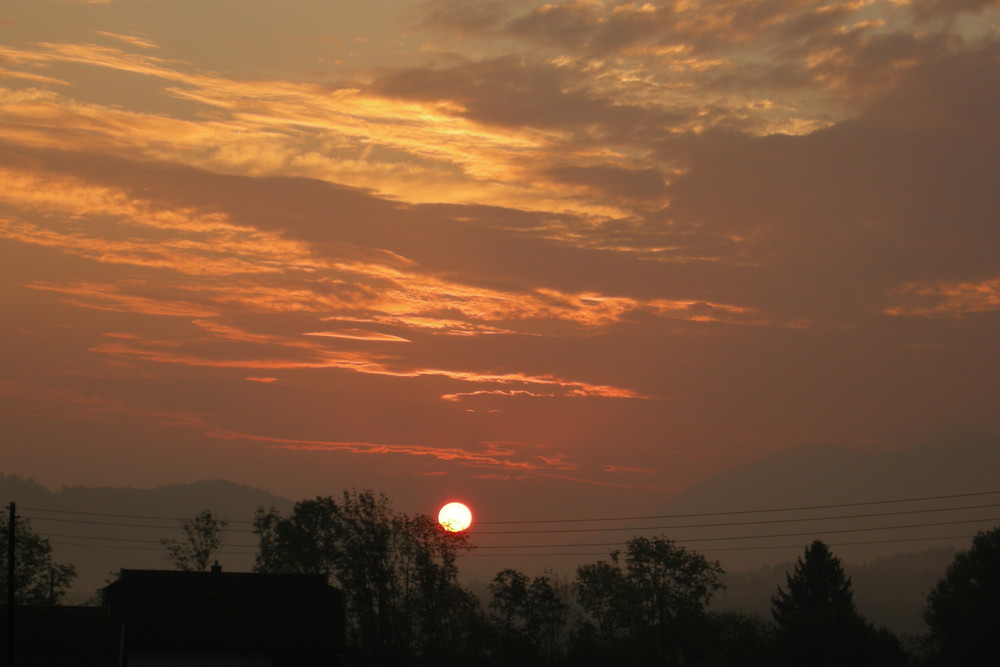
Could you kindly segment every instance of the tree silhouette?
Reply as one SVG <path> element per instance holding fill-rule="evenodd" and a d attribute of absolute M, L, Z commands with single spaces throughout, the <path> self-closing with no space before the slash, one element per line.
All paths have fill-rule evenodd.
<path fill-rule="evenodd" d="M 1000 654 L 1000 527 L 986 532 L 980 532 L 974 539 L 970 550 L 956 554 L 944 577 L 928 595 L 924 617 L 928 627 L 932 658 L 937 664 L 975 667 L 981 665 L 996 665 Z"/>
<path fill-rule="evenodd" d="M 815 541 L 805 549 L 804 558 L 799 558 L 792 574 L 786 576 L 787 591 L 779 589 L 772 599 L 772 614 L 775 625 L 775 639 L 779 658 L 784 664 L 829 667 L 900 664 L 906 660 L 897 640 L 886 632 L 877 630 L 858 613 L 855 607 L 850 579 L 846 576 L 840 562 L 823 542 Z"/>
<path fill-rule="evenodd" d="M 527 576 L 515 569 L 506 569 L 497 573 L 488 586 L 490 597 L 489 607 L 498 614 L 503 632 L 508 635 L 512 634 L 518 626 L 518 618 L 524 619 L 528 594 L 529 580 Z"/>
<path fill-rule="evenodd" d="M 345 491 L 340 498 L 322 497 L 297 503 L 290 517 L 282 518 L 275 510 L 257 512 L 254 529 L 261 543 L 254 570 L 261 572 L 316 573 L 324 575 L 344 591 L 347 605 L 349 642 L 360 663 L 371 665 L 406 665 L 418 660 L 429 665 L 461 661 L 459 656 L 470 644 L 470 634 L 480 615 L 477 601 L 457 583 L 456 557 L 470 548 L 466 534 L 447 532 L 427 515 L 410 516 L 393 510 L 386 496 L 369 491 Z"/>
<path fill-rule="evenodd" d="M 74 565 L 55 563 L 52 558 L 50 543 L 34 531 L 27 519 L 16 520 L 15 555 L 15 603 L 21 605 L 56 605 L 70 586 L 76 575 Z M 6 593 L 8 585 L 8 525 L 6 517 L 0 517 L 0 589 Z"/>
<path fill-rule="evenodd" d="M 622 663 L 645 664 L 687 664 L 708 648 L 702 641 L 707 637 L 708 621 L 704 609 L 714 592 L 722 587 L 718 580 L 723 571 L 717 563 L 708 561 L 700 554 L 691 552 L 663 537 L 650 538 L 636 537 L 627 542 L 624 557 L 620 551 L 611 552 L 609 560 L 578 567 L 576 583 L 579 602 L 589 616 L 609 656 Z"/>
<path fill-rule="evenodd" d="M 212 557 L 221 547 L 223 533 L 229 522 L 216 518 L 210 510 L 204 510 L 191 519 L 185 520 L 182 524 L 182 529 L 185 535 L 184 540 L 168 539 L 160 539 L 161 544 L 167 549 L 170 558 L 178 569 L 186 571 L 205 571 Z"/>
<path fill-rule="evenodd" d="M 541 576 L 531 579 L 517 570 L 506 569 L 497 573 L 488 586 L 490 597 L 489 607 L 496 613 L 499 627 L 497 633 L 498 647 L 496 652 L 502 662 L 513 664 L 548 664 L 554 661 L 562 650 L 560 642 L 566 622 L 569 606 L 560 593 L 558 583 L 549 576 Z"/>

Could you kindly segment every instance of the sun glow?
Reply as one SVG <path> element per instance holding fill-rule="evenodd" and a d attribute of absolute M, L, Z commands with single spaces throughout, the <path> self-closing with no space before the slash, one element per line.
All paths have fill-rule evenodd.
<path fill-rule="evenodd" d="M 443 506 L 440 510 L 438 516 L 438 520 L 441 526 L 446 530 L 452 532 L 460 532 L 468 529 L 472 522 L 472 514 L 469 508 L 461 502 L 452 502 Z"/>

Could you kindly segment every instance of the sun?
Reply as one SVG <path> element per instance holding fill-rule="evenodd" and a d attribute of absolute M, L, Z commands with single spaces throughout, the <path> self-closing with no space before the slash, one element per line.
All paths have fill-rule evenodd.
<path fill-rule="evenodd" d="M 460 532 L 466 530 L 472 524 L 472 514 L 469 508 L 465 504 L 458 502 L 450 502 L 442 507 L 438 514 L 438 520 L 441 526 L 446 530 L 452 532 Z"/>

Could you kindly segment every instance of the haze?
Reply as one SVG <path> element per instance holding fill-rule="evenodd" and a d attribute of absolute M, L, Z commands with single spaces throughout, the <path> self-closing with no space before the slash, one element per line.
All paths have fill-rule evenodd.
<path fill-rule="evenodd" d="M 296 499 L 353 487 L 385 491 L 403 511 L 431 513 L 444 501 L 461 497 L 482 521 L 648 512 L 693 483 L 735 466 L 806 443 L 835 443 L 868 454 L 998 434 L 1000 289 L 1000 4 L 982 0 L 649 2 L 443 0 L 407 1 L 50 0 L 6 3 L 0 11 L 0 355 L 1 468 L 49 485 L 144 486 L 222 478 Z"/>

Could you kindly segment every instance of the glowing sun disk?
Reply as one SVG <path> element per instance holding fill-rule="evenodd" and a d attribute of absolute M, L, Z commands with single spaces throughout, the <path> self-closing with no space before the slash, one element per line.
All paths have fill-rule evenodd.
<path fill-rule="evenodd" d="M 438 520 L 440 525 L 446 530 L 453 532 L 459 532 L 467 529 L 472 524 L 472 514 L 469 508 L 461 502 L 452 502 L 443 506 L 438 513 Z"/>

